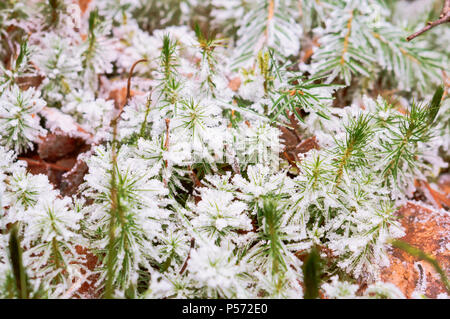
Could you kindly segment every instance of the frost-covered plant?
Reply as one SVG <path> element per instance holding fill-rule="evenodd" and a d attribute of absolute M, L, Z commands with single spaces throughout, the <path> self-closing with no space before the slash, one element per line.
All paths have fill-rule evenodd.
<path fill-rule="evenodd" d="M 10 88 L 4 91 L 1 96 L 0 105 L 0 119 L 1 139 L 2 145 L 14 150 L 19 153 L 33 147 L 33 142 L 35 142 L 39 135 L 45 134 L 46 131 L 40 126 L 38 113 L 46 104 L 45 100 L 40 98 L 40 92 L 31 87 L 25 91 L 21 90 L 16 84 Z"/>
<path fill-rule="evenodd" d="M 62 108 L 62 110 L 76 118 L 79 124 L 88 131 L 95 133 L 95 138 L 98 140 L 102 140 L 108 137 L 111 130 L 110 127 L 110 123 L 112 119 L 114 111 L 114 102 L 111 100 L 106 100 L 102 98 L 96 98 L 88 92 L 79 89 L 77 90 L 73 90 L 69 96 L 66 96 L 66 103 Z"/>
<path fill-rule="evenodd" d="M 110 285 L 126 291 L 131 285 L 137 288 L 137 284 L 139 267 L 150 268 L 150 260 L 161 262 L 157 249 L 153 244 L 158 237 L 164 237 L 164 231 L 162 226 L 169 213 L 162 208 L 168 203 L 158 200 L 167 194 L 167 190 L 161 182 L 153 178 L 156 172 L 148 171 L 130 161 L 126 162 L 130 151 L 125 146 L 118 150 L 116 164 L 112 160 L 110 150 L 99 147 L 96 152 L 96 156 L 90 158 L 89 163 L 92 173 L 86 176 L 86 183 L 89 188 L 85 195 L 95 200 L 85 213 L 89 215 L 86 230 L 93 241 L 92 247 L 100 251 L 106 251 L 105 258 L 107 266 L 112 267 L 111 274 L 103 272 L 102 276 L 109 275 Z"/>
<path fill-rule="evenodd" d="M 82 216 L 79 212 L 74 211 L 71 205 L 71 199 L 67 197 L 60 199 L 57 196 L 50 193 L 46 198 L 40 201 L 21 216 L 21 222 L 25 225 L 23 230 L 24 236 L 23 244 L 26 249 L 24 255 L 25 265 L 34 272 L 38 274 L 39 278 L 44 282 L 44 287 L 52 287 L 52 295 L 56 296 L 64 294 L 72 284 L 72 280 L 82 276 L 81 270 L 83 267 L 84 258 L 80 255 L 76 249 L 76 245 L 83 245 L 83 239 L 79 233 L 80 226 L 79 223 Z"/>
<path fill-rule="evenodd" d="M 279 57 L 288 57 L 295 54 L 299 51 L 300 45 L 299 39 L 302 33 L 302 28 L 295 20 L 296 11 L 290 9 L 294 6 L 293 1 L 287 0 L 262 0 L 252 2 L 252 6 L 245 15 L 238 20 L 239 26 L 237 33 L 238 39 L 236 43 L 237 48 L 232 66 L 231 67 L 236 68 L 254 63 L 255 58 L 260 50 L 268 48 L 273 48 Z"/>
<path fill-rule="evenodd" d="M 448 31 L 438 39 L 434 29 L 409 43 L 404 36 L 420 23 L 421 16 L 404 23 L 394 4 L 379 0 L 350 1 L 338 0 L 241 0 L 220 1 L 172 0 L 168 1 L 106 0 L 91 1 L 84 12 L 73 0 L 34 1 L 18 0 L 0 4 L 0 21 L 1 37 L 0 60 L 0 297 L 84 297 L 78 288 L 86 282 L 95 295 L 107 298 L 329 298 L 405 298 L 395 285 L 381 281 L 381 268 L 389 265 L 388 249 L 392 240 L 405 235 L 397 211 L 410 199 L 421 181 L 433 182 L 449 164 L 449 87 L 440 85 L 448 70 L 448 53 L 439 42 L 448 43 Z M 52 158 L 42 159 L 42 146 L 33 151 L 48 129 L 57 136 L 57 127 L 71 137 L 87 139 L 69 155 L 82 152 L 74 168 L 50 182 L 45 175 L 31 175 L 22 159 L 48 169 L 67 170 Z M 59 179 L 84 179 L 70 198 L 58 190 Z M 316 291 L 312 293 L 309 284 L 315 281 Z M 311 272 L 311 262 L 321 266 Z"/>
<path fill-rule="evenodd" d="M 4 90 L 10 87 L 16 83 L 20 77 L 27 76 L 35 74 L 30 66 L 30 59 L 32 55 L 32 50 L 29 46 L 26 40 L 21 40 L 19 52 L 15 60 L 11 58 L 10 65 L 11 65 L 10 69 L 6 69 L 2 66 L 0 66 L 0 93 L 4 92 Z"/>
<path fill-rule="evenodd" d="M 423 90 L 432 83 L 437 83 L 441 82 L 440 69 L 445 68 L 445 63 L 441 64 L 449 56 L 441 55 L 437 52 L 432 52 L 423 49 L 421 41 L 412 44 L 405 41 L 406 32 L 385 19 L 390 14 L 383 1 L 325 1 L 326 10 L 330 10 L 330 16 L 325 23 L 326 27 L 315 31 L 322 35 L 319 42 L 321 46 L 314 52 L 311 68 L 312 73 L 316 75 L 326 75 L 328 83 L 336 78 L 342 78 L 346 85 L 350 84 L 353 76 L 375 80 L 372 75 L 378 70 L 386 70 L 390 74 L 394 74 L 399 88 L 409 90 L 412 84 L 417 85 L 418 89 Z"/>
<path fill-rule="evenodd" d="M 19 231 L 23 238 L 20 242 L 24 249 L 22 262 L 34 283 L 46 291 L 49 296 L 61 297 L 72 284 L 72 280 L 81 276 L 80 270 L 83 266 L 84 260 L 76 250 L 75 245 L 83 245 L 83 239 L 79 233 L 81 215 L 73 210 L 72 200 L 68 197 L 60 198 L 59 192 L 55 191 L 45 175 L 32 175 L 26 172 L 23 162 L 13 162 L 14 156 L 11 151 L 7 152 L 3 147 L 0 151 L 4 162 L 1 166 L 2 174 L 2 214 L 0 219 L 2 231 L 10 225 L 18 225 Z M 1 263 L 8 265 L 5 259 Z"/>
<path fill-rule="evenodd" d="M 112 63 L 116 58 L 116 52 L 114 49 L 114 40 L 106 36 L 110 33 L 111 28 L 110 21 L 108 21 L 103 17 L 99 15 L 97 9 L 90 12 L 88 23 L 88 35 L 85 41 L 81 45 L 83 70 L 84 74 L 85 86 L 89 86 L 97 87 L 97 74 L 106 73 L 111 73 L 113 69 Z"/>
<path fill-rule="evenodd" d="M 42 89 L 51 101 L 59 101 L 63 100 L 64 96 L 70 93 L 74 86 L 76 81 L 79 80 L 79 74 L 82 70 L 82 66 L 79 57 L 81 53 L 77 47 L 73 46 L 71 38 L 64 38 L 48 32 L 42 40 L 41 51 L 35 55 L 34 59 L 38 68 L 46 77 L 44 81 Z"/>

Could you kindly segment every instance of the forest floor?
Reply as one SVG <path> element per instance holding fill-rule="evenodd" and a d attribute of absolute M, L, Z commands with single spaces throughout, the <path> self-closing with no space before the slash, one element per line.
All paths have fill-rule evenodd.
<path fill-rule="evenodd" d="M 68 196 L 76 195 L 77 191 L 83 180 L 88 168 L 80 155 L 91 151 L 92 146 L 90 137 L 75 121 L 71 122 L 67 115 L 60 114 L 57 110 L 47 109 L 47 120 L 54 123 L 54 130 L 41 138 L 34 151 L 23 154 L 18 158 L 27 162 L 29 171 L 34 174 L 46 174 L 50 181 L 63 195 Z M 446 273 L 450 274 L 450 173 L 446 172 L 437 178 L 437 183 L 431 185 L 423 181 L 417 181 L 416 185 L 417 189 L 412 199 L 397 212 L 406 233 L 402 240 L 422 250 L 437 260 Z M 381 275 L 382 281 L 394 283 L 409 298 L 414 297 L 414 293 L 420 293 L 430 298 L 436 298 L 446 291 L 439 276 L 431 265 L 414 257 L 403 251 L 393 247 L 389 252 L 390 265 L 382 269 Z M 285 143 L 285 150 L 280 155 L 291 163 L 295 162 L 298 153 L 304 153 L 319 146 L 314 137 L 305 139 L 284 127 L 283 136 Z M 109 98 L 115 101 L 116 108 L 122 108 L 126 98 L 126 79 L 120 79 L 109 94 Z M 75 295 L 86 298 L 94 298 L 98 297 L 91 284 L 85 282 Z M 93 270 L 96 264 L 96 258 L 85 250 L 88 257 L 88 267 Z M 238 79 L 232 79 L 229 84 L 230 88 L 237 90 L 240 84 Z M 80 6 L 82 10 L 86 10 L 89 0 L 80 0 Z M 130 92 L 135 95 L 142 92 Z"/>

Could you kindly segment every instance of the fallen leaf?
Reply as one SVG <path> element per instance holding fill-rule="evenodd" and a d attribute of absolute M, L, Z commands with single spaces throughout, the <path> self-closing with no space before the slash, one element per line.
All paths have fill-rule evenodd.
<path fill-rule="evenodd" d="M 231 90 L 235 92 L 239 89 L 241 84 L 241 80 L 239 76 L 237 76 L 229 81 L 228 86 Z"/>
<path fill-rule="evenodd" d="M 444 271 L 449 275 L 450 259 L 449 243 L 450 235 L 448 231 L 450 226 L 450 213 L 442 209 L 437 210 L 417 202 L 409 202 L 399 210 L 401 221 L 406 233 L 402 240 L 430 255 L 437 260 Z M 436 298 L 438 294 L 447 292 L 438 274 L 431 265 L 424 261 L 420 261 L 407 253 L 397 248 L 392 248 L 389 252 L 390 266 L 386 267 L 382 269 L 381 277 L 383 281 L 390 282 L 394 284 L 410 299 L 414 291 L 419 291 L 423 286 L 423 293 L 430 298 Z"/>

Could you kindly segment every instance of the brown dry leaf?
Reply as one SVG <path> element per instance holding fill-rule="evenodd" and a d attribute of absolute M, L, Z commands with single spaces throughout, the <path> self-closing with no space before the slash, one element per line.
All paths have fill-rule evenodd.
<path fill-rule="evenodd" d="M 40 157 L 36 155 L 29 158 L 20 157 L 17 159 L 22 160 L 27 162 L 27 171 L 33 175 L 42 174 L 47 175 L 50 183 L 54 185 L 55 188 L 58 188 L 61 180 L 62 175 L 65 169 L 59 167 L 54 164 L 50 163 L 46 163 L 46 162 L 39 158 Z"/>
<path fill-rule="evenodd" d="M 27 162 L 27 171 L 34 175 L 41 174 L 46 175 L 55 188 L 58 189 L 62 188 L 64 181 L 66 187 L 67 181 L 66 174 L 71 172 L 72 169 L 76 163 L 76 158 L 64 158 L 59 160 L 54 163 L 47 162 L 42 159 L 37 155 L 33 155 L 29 157 L 19 157 L 18 159 Z M 63 195 L 67 195 L 63 191 Z M 72 192 L 75 193 L 76 189 Z M 78 187 L 80 183 L 76 185 Z"/>
<path fill-rule="evenodd" d="M 228 86 L 231 90 L 235 92 L 239 90 L 241 84 L 241 80 L 239 76 L 237 76 L 229 81 Z"/>
<path fill-rule="evenodd" d="M 399 214 L 401 217 L 401 221 L 406 233 L 402 240 L 430 255 L 437 260 L 443 270 L 449 275 L 450 267 L 449 235 L 450 219 L 450 214 L 442 209 L 438 211 L 415 202 L 408 202 L 405 206 L 400 209 Z M 410 299 L 415 290 L 419 291 L 421 286 L 425 288 L 423 292 L 428 298 L 436 298 L 438 294 L 447 292 L 446 291 L 440 277 L 430 264 L 424 261 L 419 260 L 404 251 L 394 248 L 389 252 L 390 266 L 383 268 L 381 276 L 383 281 L 393 283 Z"/>
<path fill-rule="evenodd" d="M 67 169 L 67 171 L 70 171 L 76 163 L 77 161 L 75 157 L 72 157 L 68 158 L 64 158 L 57 161 L 56 162 L 55 164 L 63 168 Z"/>
<path fill-rule="evenodd" d="M 50 133 L 43 137 L 38 142 L 38 147 L 37 151 L 41 159 L 51 161 L 55 161 L 64 157 L 74 152 L 78 149 L 82 148 L 85 144 L 82 139 L 68 136 L 62 132 L 56 129 L 55 133 Z"/>
<path fill-rule="evenodd" d="M 286 150 L 291 150 L 295 148 L 298 143 L 300 143 L 301 139 L 297 133 L 293 130 L 289 128 L 282 126 L 278 128 L 282 131 L 281 138 L 284 143 L 282 143 L 286 146 Z"/>
<path fill-rule="evenodd" d="M 319 145 L 318 144 L 315 136 L 308 138 L 299 143 L 296 147 L 295 150 L 297 153 L 307 153 L 309 150 L 314 149 L 319 149 Z"/>
<path fill-rule="evenodd" d="M 111 99 L 115 101 L 115 106 L 118 110 L 125 106 L 127 93 L 127 89 L 125 86 L 118 89 L 111 90 L 109 94 L 108 99 Z M 145 94 L 145 93 L 140 91 L 130 90 L 130 96 L 133 97 L 133 96 Z"/>
<path fill-rule="evenodd" d="M 426 180 L 420 180 L 416 179 L 415 182 L 416 191 L 415 195 L 420 195 L 422 196 L 421 200 L 439 209 L 445 208 L 446 209 L 450 209 L 450 194 L 446 190 L 446 184 L 440 184 L 436 189 L 436 185 L 430 185 Z"/>
<path fill-rule="evenodd" d="M 442 191 L 446 196 L 446 197 L 450 199 L 450 173 L 445 173 L 440 176 L 438 181 L 438 185 Z"/>
<path fill-rule="evenodd" d="M 286 151 L 290 151 L 294 149 L 298 143 L 300 143 L 302 139 L 298 132 L 299 130 L 299 123 L 297 119 L 294 114 L 288 111 L 287 113 L 289 117 L 290 127 L 283 126 L 279 126 L 280 131 L 281 129 L 282 135 L 281 133 L 281 138 L 284 142 L 285 148 L 286 146 Z"/>
<path fill-rule="evenodd" d="M 63 175 L 60 185 L 60 189 L 62 194 L 66 196 L 76 195 L 79 186 L 83 183 L 85 174 L 88 172 L 88 167 L 86 163 L 82 160 L 78 160 L 71 170 Z"/>
<path fill-rule="evenodd" d="M 282 133 L 281 138 L 285 147 L 284 151 L 280 155 L 287 160 L 292 164 L 299 161 L 298 154 L 302 153 L 306 153 L 312 149 L 320 149 L 315 136 L 307 138 L 304 137 L 299 134 L 300 129 L 298 120 L 295 116 L 294 113 L 290 113 L 289 116 L 290 126 L 292 127 L 278 126 Z"/>
<path fill-rule="evenodd" d="M 26 90 L 30 88 L 31 87 L 37 88 L 42 82 L 44 79 L 44 77 L 39 75 L 35 76 L 27 76 L 19 77 L 17 80 L 19 86 L 22 90 Z"/>
<path fill-rule="evenodd" d="M 100 298 L 100 291 L 95 287 L 99 277 L 99 273 L 93 274 L 87 277 L 87 280 L 83 282 L 81 286 L 73 296 L 84 299 L 96 299 Z M 78 245 L 75 247 L 78 254 L 85 255 L 86 259 L 85 265 L 91 272 L 95 271 L 98 262 L 98 258 L 87 249 Z"/>
<path fill-rule="evenodd" d="M 62 181 L 66 182 L 62 175 L 70 171 L 76 162 L 77 155 L 90 149 L 93 136 L 82 128 L 72 117 L 54 108 L 46 107 L 41 111 L 41 115 L 45 117 L 46 121 L 46 126 L 49 131 L 47 135 L 40 137 L 36 143 L 38 148 L 30 154 L 25 154 L 21 159 L 27 162 L 29 172 L 33 174 L 45 174 L 56 189 L 60 189 Z"/>

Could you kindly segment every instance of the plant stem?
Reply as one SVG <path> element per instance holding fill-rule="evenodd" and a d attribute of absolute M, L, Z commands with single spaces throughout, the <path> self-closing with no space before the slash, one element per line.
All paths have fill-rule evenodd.
<path fill-rule="evenodd" d="M 11 230 L 9 241 L 9 251 L 10 257 L 13 273 L 15 280 L 19 298 L 23 299 L 27 299 L 29 298 L 27 278 L 23 264 L 22 251 L 18 234 L 18 227 L 16 223 Z"/>
<path fill-rule="evenodd" d="M 450 0 L 445 0 L 445 2 L 441 13 L 438 19 L 434 21 L 430 22 L 428 22 L 426 26 L 412 34 L 405 39 L 408 41 L 410 41 L 418 36 L 435 27 L 441 24 L 447 23 L 450 22 Z"/>

